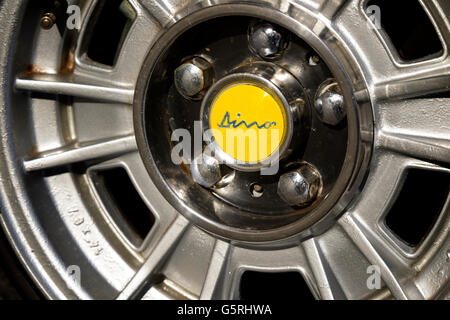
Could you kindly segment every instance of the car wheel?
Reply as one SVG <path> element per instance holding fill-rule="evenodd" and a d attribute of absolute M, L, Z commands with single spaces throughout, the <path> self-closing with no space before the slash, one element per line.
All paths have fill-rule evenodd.
<path fill-rule="evenodd" d="M 6 237 L 37 290 L 50 299 L 301 299 L 449 299 L 450 153 L 450 2 L 422 0 L 399 4 L 380 0 L 260 0 L 236 1 L 228 0 L 20 1 L 4 0 L 0 5 L 0 181 L 1 221 Z M 218 135 L 241 129 L 238 136 L 255 129 L 258 149 L 268 147 L 267 153 L 248 157 L 228 148 Z M 267 132 L 278 134 L 276 140 L 263 140 Z"/>

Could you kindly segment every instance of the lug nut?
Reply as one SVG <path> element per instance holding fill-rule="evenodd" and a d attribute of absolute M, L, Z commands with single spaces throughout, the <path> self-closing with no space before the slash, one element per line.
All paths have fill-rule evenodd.
<path fill-rule="evenodd" d="M 321 188 L 321 177 L 319 172 L 315 168 L 308 164 L 303 164 L 300 168 L 284 174 L 281 176 L 278 184 L 278 195 L 287 203 L 292 206 L 305 206 L 313 202 L 317 197 Z"/>
<path fill-rule="evenodd" d="M 47 30 L 51 29 L 56 22 L 56 18 L 55 14 L 51 13 L 45 13 L 42 17 L 40 21 L 40 24 L 43 29 Z"/>
<path fill-rule="evenodd" d="M 219 161 L 215 158 L 205 154 L 201 154 L 194 159 L 190 166 L 192 176 L 195 182 L 207 188 L 211 187 L 218 183 L 221 179 L 222 175 Z"/>
<path fill-rule="evenodd" d="M 180 94 L 186 97 L 195 97 L 210 86 L 213 80 L 213 71 L 212 67 L 210 63 L 204 59 L 199 57 L 196 57 L 184 63 L 175 70 L 174 77 L 175 86 Z"/>
<path fill-rule="evenodd" d="M 283 50 L 285 46 L 285 42 L 281 33 L 275 29 L 275 28 L 272 24 L 264 22 L 254 25 L 250 27 L 249 36 L 250 47 L 259 55 L 264 58 L 272 57 L 279 53 Z"/>
<path fill-rule="evenodd" d="M 315 108 L 319 117 L 323 123 L 334 126 L 337 125 L 345 118 L 346 114 L 344 102 L 344 98 L 341 92 L 339 85 L 333 80 L 326 80 L 320 87 L 316 94 L 314 105 Z"/>

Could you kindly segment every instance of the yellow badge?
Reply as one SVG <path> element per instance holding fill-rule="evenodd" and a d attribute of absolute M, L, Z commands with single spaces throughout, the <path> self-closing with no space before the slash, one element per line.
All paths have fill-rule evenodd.
<path fill-rule="evenodd" d="M 234 83 L 221 90 L 214 100 L 210 109 L 210 127 L 217 145 L 228 155 L 235 160 L 247 163 L 254 163 L 261 162 L 270 157 L 282 144 L 286 135 L 287 127 L 286 114 L 282 103 L 278 96 L 270 90 L 260 85 L 248 83 Z"/>

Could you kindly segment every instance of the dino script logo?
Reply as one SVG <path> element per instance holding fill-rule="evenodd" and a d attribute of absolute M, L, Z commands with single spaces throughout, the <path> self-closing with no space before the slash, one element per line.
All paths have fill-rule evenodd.
<path fill-rule="evenodd" d="M 240 128 L 240 127 L 249 129 L 255 126 L 259 129 L 269 129 L 277 125 L 278 124 L 274 121 L 268 121 L 261 124 L 260 124 L 256 121 L 249 123 L 244 120 L 239 121 L 242 114 L 238 113 L 237 116 L 238 119 L 234 120 L 231 121 L 229 112 L 227 111 L 224 116 L 221 123 L 217 125 L 220 128 Z"/>

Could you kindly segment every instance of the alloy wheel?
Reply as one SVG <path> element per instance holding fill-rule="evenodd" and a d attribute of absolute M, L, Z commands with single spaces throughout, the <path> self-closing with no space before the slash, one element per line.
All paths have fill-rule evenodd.
<path fill-rule="evenodd" d="M 0 162 L 2 225 L 23 264 L 46 297 L 60 299 L 228 299 L 245 298 L 256 280 L 272 276 L 295 275 L 280 286 L 300 285 L 316 299 L 421 299 L 448 298 L 449 252 L 450 97 L 450 60 L 447 49 L 450 42 L 449 4 L 445 0 L 417 1 L 442 46 L 437 53 L 409 60 L 395 46 L 387 28 L 375 28 L 366 9 L 376 1 L 345 0 L 237 1 L 226 0 L 202 1 L 127 0 L 123 1 L 67 1 L 81 9 L 81 29 L 67 30 L 63 10 L 54 22 L 47 9 L 32 1 L 3 1 L 0 12 L 3 41 L 0 52 L 1 69 Z M 200 185 L 187 165 L 171 163 L 171 132 L 200 120 L 211 92 L 186 88 L 181 95 L 174 78 L 176 69 L 192 59 L 210 60 L 215 69 L 211 89 L 230 75 L 256 74 L 262 84 L 267 65 L 288 71 L 302 89 L 295 90 L 307 110 L 304 128 L 294 140 L 304 140 L 302 157 L 294 157 L 296 162 L 305 160 L 323 175 L 319 190 L 304 206 L 291 205 L 278 196 L 283 170 L 292 171 L 290 164 L 281 162 L 280 175 L 265 180 L 237 166 L 227 166 L 232 178 L 218 188 Z M 256 24 L 269 25 L 289 40 L 278 56 L 262 50 L 250 40 Z M 336 125 L 314 109 L 339 100 L 339 95 L 345 102 L 346 118 Z M 112 11 L 119 37 L 114 45 L 101 49 L 102 19 Z M 373 269 L 380 273 L 380 284 L 376 289 L 367 284 Z M 416 237 L 408 235 L 408 229 L 425 230 Z M 261 62 L 265 70 L 247 69 Z M 219 50 L 226 38 L 231 48 Z M 80 284 L 73 283 L 74 272 L 79 275 Z M 297 286 L 286 291 L 303 291 Z M 107 60 L 99 53 L 109 52 Z"/>

